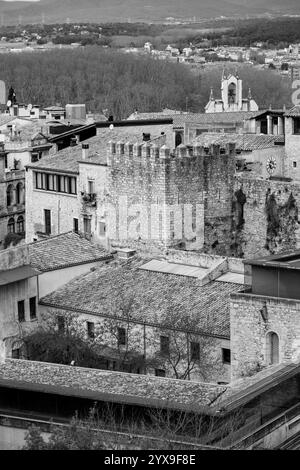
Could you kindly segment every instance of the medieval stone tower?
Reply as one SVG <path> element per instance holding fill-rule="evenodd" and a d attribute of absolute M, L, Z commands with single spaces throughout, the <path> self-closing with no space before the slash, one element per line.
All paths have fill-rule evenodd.
<path fill-rule="evenodd" d="M 111 142 L 108 151 L 108 176 L 109 180 L 107 201 L 108 223 L 113 221 L 114 227 L 110 234 L 111 243 L 128 245 L 128 241 L 148 247 L 158 246 L 165 248 L 179 245 L 186 249 L 199 250 L 219 254 L 226 254 L 230 245 L 232 217 L 231 209 L 234 173 L 235 169 L 235 144 L 228 144 L 223 148 L 215 144 L 208 147 L 179 145 L 174 151 L 166 146 L 159 147 L 150 143 L 141 144 L 119 143 Z"/>

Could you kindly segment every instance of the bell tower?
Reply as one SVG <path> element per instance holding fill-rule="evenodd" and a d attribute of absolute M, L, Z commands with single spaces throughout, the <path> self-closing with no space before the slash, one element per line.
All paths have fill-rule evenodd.
<path fill-rule="evenodd" d="M 233 75 L 234 74 L 225 75 L 225 71 L 223 73 L 221 85 L 221 89 L 223 105 L 223 112 L 237 111 L 241 111 L 243 109 L 242 86 L 242 81 L 237 74 Z"/>

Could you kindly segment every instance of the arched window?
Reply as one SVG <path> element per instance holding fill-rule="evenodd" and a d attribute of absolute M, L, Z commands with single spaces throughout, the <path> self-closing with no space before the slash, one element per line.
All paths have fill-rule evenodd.
<path fill-rule="evenodd" d="M 17 204 L 23 204 L 24 202 L 24 193 L 23 189 L 24 189 L 23 183 L 19 182 L 17 185 L 16 190 L 16 200 Z"/>
<path fill-rule="evenodd" d="M 15 222 L 13 217 L 9 219 L 8 224 L 8 233 L 14 233 L 15 231 Z"/>
<path fill-rule="evenodd" d="M 23 233 L 25 231 L 24 228 L 24 220 L 23 216 L 19 216 L 17 220 L 17 233 Z"/>
<path fill-rule="evenodd" d="M 11 183 L 7 188 L 7 206 L 12 206 L 14 203 L 14 187 Z"/>
<path fill-rule="evenodd" d="M 230 83 L 229 87 L 228 88 L 228 100 L 229 104 L 234 104 L 236 101 L 236 85 L 234 83 Z"/>
<path fill-rule="evenodd" d="M 175 137 L 175 147 L 178 147 L 181 143 L 182 145 L 182 134 L 180 132 L 176 132 Z"/>
<path fill-rule="evenodd" d="M 267 363 L 268 365 L 275 364 L 279 363 L 279 339 L 278 335 L 274 332 L 269 332 L 266 337 L 267 355 Z"/>

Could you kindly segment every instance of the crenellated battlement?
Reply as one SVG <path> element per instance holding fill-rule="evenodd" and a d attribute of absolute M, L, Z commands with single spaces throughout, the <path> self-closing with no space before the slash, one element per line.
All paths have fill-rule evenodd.
<path fill-rule="evenodd" d="M 219 145 L 213 144 L 207 147 L 199 145 L 180 145 L 176 148 L 172 149 L 166 145 L 160 146 L 156 143 L 147 142 L 143 143 L 117 142 L 111 141 L 108 143 L 107 156 L 107 164 L 111 166 L 115 162 L 120 162 L 133 160 L 137 160 L 147 162 L 166 162 L 175 161 L 183 159 L 189 159 L 197 157 L 209 157 L 235 156 L 235 143 L 229 143 L 222 147 Z"/>

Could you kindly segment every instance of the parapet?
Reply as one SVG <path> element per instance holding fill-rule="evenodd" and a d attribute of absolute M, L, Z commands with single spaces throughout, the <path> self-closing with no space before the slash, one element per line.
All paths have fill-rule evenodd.
<path fill-rule="evenodd" d="M 212 157 L 235 156 L 235 143 L 228 143 L 222 147 L 216 144 L 212 144 L 206 147 L 198 144 L 186 146 L 182 144 L 174 149 L 172 149 L 165 145 L 161 146 L 150 142 L 141 143 L 119 142 L 110 141 L 108 144 L 107 155 L 107 164 L 111 166 L 114 162 L 118 162 L 136 160 L 155 163 L 156 162 L 164 162 L 177 161 L 183 159 L 194 159 L 197 157 Z"/>

